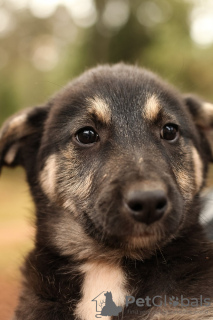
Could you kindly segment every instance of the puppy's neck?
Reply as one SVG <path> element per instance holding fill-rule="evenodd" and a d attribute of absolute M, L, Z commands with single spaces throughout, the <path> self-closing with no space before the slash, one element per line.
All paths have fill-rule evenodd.
<path fill-rule="evenodd" d="M 126 288 L 126 280 L 125 275 L 123 270 L 119 264 L 110 264 L 106 262 L 102 261 L 95 261 L 91 262 L 87 262 L 80 267 L 81 271 L 84 275 L 82 290 L 82 299 L 78 304 L 75 313 L 80 319 L 85 320 L 94 320 L 97 313 L 101 314 L 100 307 L 98 313 L 96 310 L 95 305 L 102 296 L 108 292 L 112 294 L 113 301 L 117 307 L 123 308 L 125 304 L 125 298 L 128 294 L 128 290 Z M 112 316 L 107 316 L 105 320 L 110 320 Z"/>

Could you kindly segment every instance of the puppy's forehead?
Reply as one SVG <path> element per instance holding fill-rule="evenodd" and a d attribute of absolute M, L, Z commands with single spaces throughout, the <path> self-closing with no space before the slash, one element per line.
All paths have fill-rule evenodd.
<path fill-rule="evenodd" d="M 140 95 L 138 97 L 134 95 L 134 97 L 128 97 L 128 94 L 125 93 L 122 100 L 125 98 L 131 101 L 129 102 L 122 102 L 119 96 L 117 100 L 111 101 L 110 97 L 101 97 L 100 93 L 98 97 L 97 95 L 86 99 L 87 110 L 91 115 L 95 115 L 100 122 L 108 124 L 112 121 L 115 116 L 123 116 L 123 113 L 129 117 L 133 116 L 139 113 L 139 117 L 149 121 L 155 121 L 163 110 L 161 102 L 155 94 L 148 94 L 144 97 Z"/>
<path fill-rule="evenodd" d="M 159 113 L 172 111 L 174 117 L 183 111 L 183 108 L 180 94 L 153 74 L 145 70 L 129 67 L 120 67 L 114 68 L 98 68 L 84 74 L 68 87 L 64 94 L 60 95 L 59 104 L 61 105 L 61 109 L 65 108 L 71 114 L 80 116 L 85 115 L 95 115 L 101 122 L 109 124 L 113 119 L 117 121 L 124 121 L 128 119 L 132 119 L 137 122 L 142 119 L 149 122 L 155 121 L 158 117 Z"/>

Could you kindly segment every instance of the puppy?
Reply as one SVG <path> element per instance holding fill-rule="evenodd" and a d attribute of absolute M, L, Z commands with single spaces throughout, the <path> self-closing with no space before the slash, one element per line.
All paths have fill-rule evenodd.
<path fill-rule="evenodd" d="M 23 275 L 22 291 L 14 320 L 92 320 L 96 318 L 133 320 L 146 319 L 213 319 L 213 245 L 207 238 L 199 220 L 201 208 L 200 193 L 205 183 L 208 163 L 213 160 L 213 105 L 193 96 L 184 96 L 147 70 L 122 64 L 111 66 L 100 66 L 90 70 L 69 84 L 45 105 L 25 110 L 7 120 L 0 132 L 0 166 L 24 166 L 36 209 L 36 232 L 34 248 L 27 257 L 22 271 Z"/>

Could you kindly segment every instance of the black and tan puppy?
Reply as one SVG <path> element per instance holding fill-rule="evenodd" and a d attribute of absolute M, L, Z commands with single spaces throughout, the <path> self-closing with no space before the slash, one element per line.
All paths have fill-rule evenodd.
<path fill-rule="evenodd" d="M 87 72 L 72 82 L 46 105 L 25 110 L 7 121 L 0 132 L 0 166 L 11 166 L 22 165 L 26 170 L 27 178 L 36 207 L 36 233 L 34 250 L 28 255 L 23 271 L 23 289 L 14 320 L 92 320 L 96 318 L 111 319 L 213 319 L 213 244 L 208 241 L 198 219 L 201 208 L 199 195 L 205 181 L 208 163 L 212 160 L 213 105 L 201 101 L 195 97 L 185 97 L 148 71 L 135 67 L 119 64 L 114 66 L 101 66 Z M 106 301 L 97 302 L 102 293 L 107 297 Z M 110 304 L 115 311 L 109 310 Z"/>

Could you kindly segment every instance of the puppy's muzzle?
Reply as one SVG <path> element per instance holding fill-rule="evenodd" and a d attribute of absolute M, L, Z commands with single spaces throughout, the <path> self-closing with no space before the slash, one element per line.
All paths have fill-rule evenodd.
<path fill-rule="evenodd" d="M 142 223 L 149 225 L 161 219 L 165 213 L 167 209 L 168 203 L 167 196 L 164 190 L 162 189 L 145 190 L 136 188 L 130 188 L 127 192 L 124 202 L 125 211 L 135 220 Z"/>

